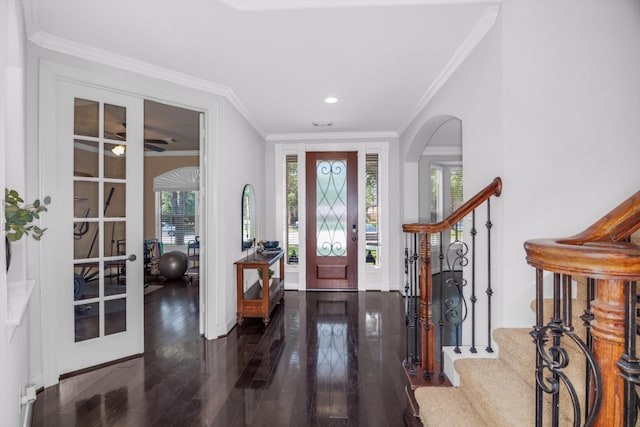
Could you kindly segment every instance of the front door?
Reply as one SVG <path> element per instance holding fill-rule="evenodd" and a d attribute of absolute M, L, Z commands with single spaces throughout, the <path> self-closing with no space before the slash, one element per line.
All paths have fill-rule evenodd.
<path fill-rule="evenodd" d="M 56 244 L 56 255 L 59 265 L 55 280 L 50 284 L 58 287 L 57 315 L 59 331 L 58 373 L 62 374 L 142 353 L 144 348 L 143 325 L 143 267 L 142 200 L 143 154 L 143 99 L 88 86 L 61 81 L 59 85 L 58 116 L 58 135 L 56 151 L 56 179 L 58 199 L 53 201 L 50 211 L 56 215 L 59 240 Z"/>
<path fill-rule="evenodd" d="M 358 239 L 357 218 L 357 152 L 309 152 L 306 157 L 307 231 L 307 289 L 357 290 L 357 261 Z"/>

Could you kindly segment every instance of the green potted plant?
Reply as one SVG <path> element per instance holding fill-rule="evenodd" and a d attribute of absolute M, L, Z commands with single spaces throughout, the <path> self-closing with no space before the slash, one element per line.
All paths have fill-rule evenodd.
<path fill-rule="evenodd" d="M 258 269 L 258 274 L 261 284 L 265 282 L 264 281 L 262 275 L 262 269 Z M 268 271 L 268 280 L 270 281 L 274 274 L 274 270 L 270 269 Z"/>
<path fill-rule="evenodd" d="M 24 201 L 16 190 L 11 190 L 5 187 L 5 198 L 4 202 L 5 212 L 5 234 L 6 256 L 6 267 L 8 272 L 11 257 L 10 242 L 14 242 L 19 240 L 25 236 L 31 235 L 35 240 L 39 241 L 46 230 L 39 227 L 32 222 L 39 218 L 39 213 L 47 211 L 46 205 L 50 204 L 50 196 L 45 197 L 42 202 L 37 198 L 33 203 L 24 205 Z"/>

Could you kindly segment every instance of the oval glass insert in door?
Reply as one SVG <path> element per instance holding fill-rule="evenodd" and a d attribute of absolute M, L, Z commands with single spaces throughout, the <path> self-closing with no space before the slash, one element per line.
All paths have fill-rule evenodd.
<path fill-rule="evenodd" d="M 127 331 L 127 295 L 129 291 L 126 272 L 127 249 L 126 234 L 126 150 L 127 146 L 126 125 L 126 107 L 75 98 L 74 109 L 74 225 L 73 229 L 74 247 L 74 280 L 73 305 L 75 324 L 75 343 Z"/>

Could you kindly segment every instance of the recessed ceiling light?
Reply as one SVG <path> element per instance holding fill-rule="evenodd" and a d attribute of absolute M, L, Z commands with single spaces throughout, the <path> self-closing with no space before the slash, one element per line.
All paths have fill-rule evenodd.
<path fill-rule="evenodd" d="M 312 122 L 313 126 L 320 127 L 328 127 L 333 125 L 333 122 L 314 122 L 316 121 Z"/>
<path fill-rule="evenodd" d="M 333 96 L 330 96 L 326 98 L 325 97 L 324 102 L 329 104 L 333 104 L 338 102 L 338 100 L 337 98 Z"/>

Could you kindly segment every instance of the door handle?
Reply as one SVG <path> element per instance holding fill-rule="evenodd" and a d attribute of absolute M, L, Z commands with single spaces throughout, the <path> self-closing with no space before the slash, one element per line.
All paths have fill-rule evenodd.
<path fill-rule="evenodd" d="M 127 258 L 128 261 L 135 261 L 137 258 L 135 254 L 130 254 Z"/>

